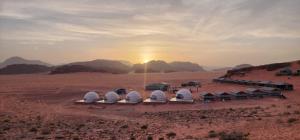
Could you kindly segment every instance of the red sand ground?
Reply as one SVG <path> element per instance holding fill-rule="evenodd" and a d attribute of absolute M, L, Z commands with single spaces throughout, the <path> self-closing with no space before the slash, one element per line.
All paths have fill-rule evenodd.
<path fill-rule="evenodd" d="M 256 100 L 252 99 L 240 101 L 231 101 L 223 102 L 203 103 L 199 101 L 199 93 L 203 91 L 220 91 L 243 90 L 248 86 L 212 83 L 211 79 L 220 76 L 225 72 L 170 73 L 166 74 L 147 74 L 146 79 L 146 83 L 157 82 L 167 82 L 174 86 L 178 86 L 182 82 L 193 80 L 197 80 L 201 81 L 203 86 L 198 92 L 194 91 L 193 96 L 197 100 L 195 104 L 181 104 L 147 105 L 140 104 L 136 105 L 74 105 L 74 101 L 83 97 L 84 93 L 90 90 L 97 90 L 102 96 L 106 92 L 117 87 L 122 87 L 136 90 L 142 93 L 145 99 L 150 94 L 143 90 L 145 78 L 145 74 L 123 74 L 117 75 L 93 73 L 82 73 L 55 75 L 38 74 L 32 75 L 0 75 L 0 139 L 115 139 L 188 139 L 216 139 L 220 138 L 219 132 L 229 133 L 235 131 L 245 134 L 249 133 L 248 138 L 260 140 L 263 139 L 300 139 L 300 77 L 293 77 L 289 79 L 285 76 L 279 77 L 274 76 L 274 72 L 269 72 L 261 70 L 252 72 L 243 77 L 232 77 L 238 79 L 251 79 L 262 80 L 283 81 L 294 84 L 296 90 L 289 92 L 284 92 L 288 99 L 284 100 L 273 98 L 268 98 Z M 169 92 L 168 97 L 172 97 L 175 95 Z M 299 68 L 300 66 L 296 64 L 295 68 Z"/>

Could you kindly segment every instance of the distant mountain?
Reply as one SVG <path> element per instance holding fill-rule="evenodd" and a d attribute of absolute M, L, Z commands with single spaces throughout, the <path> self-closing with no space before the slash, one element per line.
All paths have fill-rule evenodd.
<path fill-rule="evenodd" d="M 241 64 L 239 65 L 238 65 L 231 69 L 233 69 L 233 70 L 246 68 L 253 67 L 253 65 L 249 64 Z"/>
<path fill-rule="evenodd" d="M 171 66 L 172 67 L 177 71 L 191 71 L 189 72 L 198 71 L 205 71 L 201 66 L 195 63 L 187 62 L 182 62 L 177 61 L 169 63 Z"/>
<path fill-rule="evenodd" d="M 18 64 L 34 64 L 38 65 L 51 66 L 51 64 L 46 63 L 39 60 L 30 60 L 19 57 L 13 57 L 6 59 L 4 62 L 0 63 L 0 68 L 3 68 L 9 65 Z"/>
<path fill-rule="evenodd" d="M 153 60 L 146 63 L 142 64 L 134 64 L 132 67 L 133 71 L 136 73 L 144 73 L 146 68 L 148 73 L 165 72 L 174 72 L 175 70 L 174 68 L 169 65 L 169 64 L 164 61 L 158 60 Z"/>
<path fill-rule="evenodd" d="M 0 69 L 0 74 L 29 74 L 38 73 L 49 72 L 51 69 L 51 67 L 46 66 L 42 65 L 30 64 L 12 64 L 14 65 L 9 65 L 5 67 Z"/>
<path fill-rule="evenodd" d="M 55 68 L 55 69 L 51 71 L 51 74 L 70 73 L 77 72 L 95 72 L 112 73 L 116 74 L 121 73 L 129 73 L 131 68 L 130 66 L 126 65 L 119 61 L 112 60 L 108 60 L 98 59 L 97 60 L 81 62 L 76 62 L 64 65 L 59 66 Z"/>
<path fill-rule="evenodd" d="M 174 62 L 168 63 L 164 61 L 160 60 L 155 60 L 142 64 L 134 64 L 132 68 L 134 72 L 139 73 L 144 73 L 146 68 L 147 70 L 146 72 L 150 73 L 163 72 L 167 73 L 170 72 L 188 71 L 190 72 L 195 71 L 204 71 L 204 69 L 200 66 L 197 64 L 189 62 Z"/>
<path fill-rule="evenodd" d="M 131 67 L 133 64 L 131 62 L 123 60 L 119 60 L 121 63 Z"/>

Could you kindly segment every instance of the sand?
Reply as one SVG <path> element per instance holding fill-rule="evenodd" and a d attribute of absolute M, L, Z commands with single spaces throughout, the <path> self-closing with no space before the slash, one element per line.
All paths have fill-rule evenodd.
<path fill-rule="evenodd" d="M 199 93 L 205 91 L 213 92 L 220 91 L 245 90 L 248 86 L 229 84 L 212 83 L 212 79 L 224 74 L 224 72 L 187 72 L 160 74 L 119 74 L 119 75 L 95 73 L 81 73 L 54 75 L 40 74 L 18 75 L 0 75 L 0 139 L 152 139 L 218 139 L 226 133 L 239 132 L 249 139 L 276 139 L 280 140 L 285 139 L 300 139 L 300 77 L 292 77 L 289 79 L 285 76 L 278 77 L 274 76 L 274 72 L 260 70 L 248 73 L 243 77 L 234 76 L 235 79 L 249 79 L 262 80 L 283 81 L 294 84 L 296 90 L 284 92 L 287 97 L 286 100 L 271 97 L 262 99 L 237 100 L 222 102 L 218 101 L 210 103 L 204 103 L 199 100 Z M 135 105 L 75 105 L 74 101 L 82 98 L 87 91 L 94 90 L 98 92 L 102 97 L 106 92 L 115 88 L 120 87 L 139 91 L 145 100 L 151 93 L 144 91 L 144 85 L 148 83 L 157 82 L 167 82 L 174 86 L 179 86 L 182 82 L 197 80 L 201 82 L 202 86 L 199 91 L 193 90 L 193 96 L 197 101 L 193 104 L 180 104 L 146 105 L 141 104 Z M 168 98 L 174 97 L 174 93 L 167 93 Z"/>

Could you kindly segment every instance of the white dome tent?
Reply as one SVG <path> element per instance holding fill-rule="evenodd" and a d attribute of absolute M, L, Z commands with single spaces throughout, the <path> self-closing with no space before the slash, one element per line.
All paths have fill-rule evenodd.
<path fill-rule="evenodd" d="M 136 104 L 142 101 L 142 98 L 139 92 L 135 91 L 133 91 L 129 92 L 126 96 L 125 99 L 124 99 L 120 101 L 118 101 L 118 103 L 125 104 Z"/>
<path fill-rule="evenodd" d="M 167 101 L 167 100 L 166 96 L 164 92 L 160 90 L 156 90 L 152 92 L 150 96 L 150 97 L 145 100 L 144 101 L 145 104 L 158 103 L 166 103 Z"/>
<path fill-rule="evenodd" d="M 79 100 L 75 102 L 77 103 L 81 103 L 86 104 L 96 103 L 99 99 L 99 96 L 97 92 L 93 91 L 89 91 L 91 92 L 87 92 L 84 96 L 83 100 Z"/>
<path fill-rule="evenodd" d="M 186 89 L 180 89 L 180 90 L 176 92 L 176 97 L 175 97 L 170 100 L 170 102 L 183 103 L 193 103 L 194 101 L 191 93 L 190 90 Z"/>
<path fill-rule="evenodd" d="M 120 99 L 119 95 L 115 92 L 114 91 L 110 91 L 106 93 L 104 97 L 104 100 L 101 100 L 96 103 L 105 104 L 111 104 L 115 103 L 120 100 Z"/>

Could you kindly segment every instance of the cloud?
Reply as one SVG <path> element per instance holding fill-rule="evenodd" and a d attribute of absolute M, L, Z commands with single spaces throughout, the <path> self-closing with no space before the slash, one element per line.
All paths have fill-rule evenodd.
<path fill-rule="evenodd" d="M 187 52 L 196 48 L 210 52 L 216 52 L 232 46 L 239 48 L 251 46 L 253 48 L 264 45 L 267 47 L 277 45 L 279 40 L 289 46 L 294 46 L 299 42 L 300 32 L 300 9 L 298 8 L 300 1 L 296 0 L 234 0 L 165 0 L 161 1 L 153 0 L 75 0 L 54 1 L 34 0 L 2 0 L 0 4 L 0 41 L 13 48 L 23 47 L 27 47 L 31 45 L 40 47 L 52 45 L 53 46 L 59 45 L 66 50 L 71 48 L 63 46 L 83 47 L 82 46 L 102 49 L 110 47 L 119 47 L 134 46 L 135 48 L 148 46 L 152 46 L 164 48 L 176 48 L 175 51 L 184 51 L 180 48 L 185 48 Z M 202 59 L 195 56 L 190 58 Z"/>

